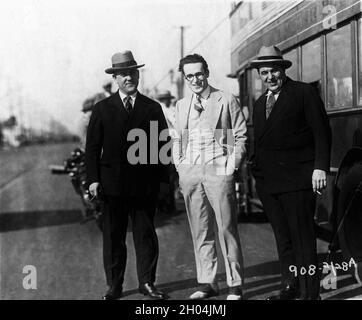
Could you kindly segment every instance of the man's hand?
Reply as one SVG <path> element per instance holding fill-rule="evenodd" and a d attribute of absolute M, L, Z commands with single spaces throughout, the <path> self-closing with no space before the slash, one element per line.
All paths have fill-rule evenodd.
<path fill-rule="evenodd" d="M 93 198 L 94 197 L 98 197 L 99 191 L 99 184 L 100 186 L 99 182 L 96 182 L 92 183 L 89 187 L 89 191 Z"/>
<path fill-rule="evenodd" d="M 323 170 L 316 169 L 313 171 L 312 178 L 313 193 L 319 193 L 320 195 L 320 190 L 324 189 L 325 188 L 327 184 L 326 177 L 326 172 Z"/>

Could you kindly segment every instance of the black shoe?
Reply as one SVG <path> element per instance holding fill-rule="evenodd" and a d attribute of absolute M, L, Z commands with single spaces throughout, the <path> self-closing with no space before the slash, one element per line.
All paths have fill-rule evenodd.
<path fill-rule="evenodd" d="M 294 286 L 287 285 L 284 289 L 281 290 L 279 294 L 268 297 L 266 300 L 296 300 L 298 297 L 299 299 L 300 294 L 299 290 Z"/>
<path fill-rule="evenodd" d="M 216 296 L 220 293 L 219 292 L 217 284 L 205 284 L 201 286 L 199 290 L 193 293 L 189 298 L 192 300 L 199 300 L 206 299 L 211 297 Z"/>
<path fill-rule="evenodd" d="M 116 286 L 111 286 L 104 296 L 103 295 L 102 300 L 116 300 L 121 298 L 122 296 L 122 287 Z"/>
<path fill-rule="evenodd" d="M 144 294 L 145 295 L 146 295 L 153 299 L 165 299 L 167 298 L 165 294 L 157 289 L 152 283 L 144 283 L 146 284 L 141 284 L 139 287 L 139 292 Z"/>

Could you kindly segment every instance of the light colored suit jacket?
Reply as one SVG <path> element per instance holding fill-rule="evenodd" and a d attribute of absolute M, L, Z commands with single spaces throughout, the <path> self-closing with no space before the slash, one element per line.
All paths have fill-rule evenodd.
<path fill-rule="evenodd" d="M 234 96 L 217 89 L 210 87 L 211 89 L 208 106 L 212 112 L 209 112 L 209 122 L 214 130 L 214 138 L 223 147 L 224 153 L 227 159 L 226 164 L 226 174 L 232 174 L 240 165 L 245 155 L 246 131 L 247 131 L 246 122 L 238 102 Z M 172 134 L 173 142 L 173 147 L 172 154 L 176 170 L 185 158 L 186 151 L 188 140 L 188 121 L 193 99 L 193 93 L 176 102 L 175 125 L 175 129 Z"/>

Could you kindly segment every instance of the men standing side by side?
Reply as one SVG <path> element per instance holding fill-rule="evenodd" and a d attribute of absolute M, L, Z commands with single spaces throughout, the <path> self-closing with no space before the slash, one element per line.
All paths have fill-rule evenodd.
<path fill-rule="evenodd" d="M 316 196 L 326 185 L 326 174 L 329 170 L 330 162 L 330 128 L 324 105 L 315 88 L 306 83 L 295 81 L 286 76 L 285 70 L 292 65 L 291 61 L 283 59 L 281 52 L 276 46 L 260 48 L 257 59 L 252 61 L 251 66 L 257 68 L 260 77 L 267 89 L 255 103 L 253 113 L 254 137 L 253 174 L 256 181 L 256 190 L 261 200 L 274 232 L 281 266 L 282 282 L 282 289 L 279 294 L 270 297 L 269 300 L 290 300 L 294 299 L 309 300 L 320 299 L 319 292 L 320 288 L 319 273 L 314 226 L 314 219 Z"/>
<path fill-rule="evenodd" d="M 155 231 L 154 220 L 158 193 L 168 189 L 167 167 L 161 164 L 159 158 L 157 163 L 151 163 L 148 156 L 145 162 L 136 163 L 130 158 L 129 149 L 133 142 L 129 140 L 129 133 L 135 131 L 147 134 L 147 141 L 140 153 L 148 149 L 151 139 L 151 122 L 157 123 L 158 129 L 157 138 L 162 130 L 167 130 L 167 124 L 160 105 L 155 101 L 141 94 L 137 89 L 139 81 L 139 68 L 143 66 L 137 64 L 131 51 L 125 51 L 112 55 L 112 66 L 104 71 L 112 75 L 119 88 L 117 92 L 94 105 L 87 132 L 86 151 L 86 170 L 90 193 L 101 198 L 103 202 L 103 255 L 106 278 L 109 289 L 102 299 L 109 300 L 121 298 L 127 257 L 126 236 L 129 217 L 132 222 L 132 229 L 136 255 L 137 272 L 140 292 L 154 299 L 164 299 L 165 295 L 154 286 L 159 249 L 157 235 Z M 163 143 L 158 143 L 160 149 Z"/>
<path fill-rule="evenodd" d="M 184 197 L 195 252 L 197 280 L 201 288 L 190 296 L 191 299 L 203 299 L 218 295 L 218 286 L 216 277 L 218 261 L 216 250 L 216 237 L 213 224 L 217 223 L 219 240 L 225 263 L 227 284 L 229 288 L 228 300 L 242 300 L 243 266 L 243 260 L 238 232 L 235 196 L 235 186 L 234 173 L 238 168 L 245 154 L 246 130 L 246 123 L 238 103 L 235 97 L 208 85 L 209 70 L 207 63 L 201 55 L 193 54 L 180 59 L 179 70 L 185 78 L 191 93 L 176 103 L 175 126 L 173 141 L 173 159 L 178 172 L 181 191 Z"/>

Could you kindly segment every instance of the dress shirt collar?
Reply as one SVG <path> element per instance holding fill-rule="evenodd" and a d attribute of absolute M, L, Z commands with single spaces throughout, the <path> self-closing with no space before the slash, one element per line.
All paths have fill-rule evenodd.
<path fill-rule="evenodd" d="M 203 100 L 207 100 L 209 98 L 211 91 L 210 86 L 209 86 L 199 95 Z M 195 97 L 196 99 L 196 94 Z"/>
<path fill-rule="evenodd" d="M 274 95 L 275 101 L 278 99 L 280 93 L 280 89 L 277 93 L 276 91 L 275 93 L 269 90 L 268 91 L 266 97 L 267 95 L 267 99 L 272 93 Z"/>
<path fill-rule="evenodd" d="M 130 102 L 131 102 L 133 108 L 135 101 L 135 100 L 137 96 L 138 91 L 137 91 L 133 94 L 128 96 L 132 97 L 131 98 Z M 127 95 L 122 92 L 120 91 L 122 90 L 118 90 L 120 97 L 123 103 L 124 103 L 125 99 L 128 95 Z"/>

